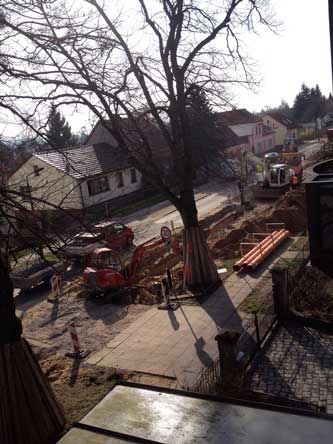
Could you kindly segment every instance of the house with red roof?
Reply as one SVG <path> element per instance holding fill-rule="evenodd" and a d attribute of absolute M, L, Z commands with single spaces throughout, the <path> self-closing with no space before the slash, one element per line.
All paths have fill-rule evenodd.
<path fill-rule="evenodd" d="M 276 144 L 275 131 L 274 129 L 264 124 L 262 119 L 252 114 L 245 109 L 236 109 L 229 111 L 216 113 L 217 121 L 227 125 L 231 131 L 237 135 L 246 149 L 250 150 L 256 154 L 263 154 L 273 150 Z"/>

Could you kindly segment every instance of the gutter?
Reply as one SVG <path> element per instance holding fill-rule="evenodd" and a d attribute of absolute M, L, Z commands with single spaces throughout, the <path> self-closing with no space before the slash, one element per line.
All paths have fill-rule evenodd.
<path fill-rule="evenodd" d="M 81 181 L 80 180 L 79 185 L 80 194 L 81 198 L 82 210 L 85 210 L 85 204 L 83 195 L 82 188 L 81 186 L 83 182 Z"/>

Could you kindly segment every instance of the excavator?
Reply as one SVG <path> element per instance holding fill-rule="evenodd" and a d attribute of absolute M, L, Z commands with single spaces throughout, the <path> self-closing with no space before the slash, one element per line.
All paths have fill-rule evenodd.
<path fill-rule="evenodd" d="M 294 169 L 290 167 L 287 163 L 283 163 L 281 160 L 280 154 L 276 152 L 265 154 L 263 172 L 258 180 L 258 182 L 254 193 L 256 198 L 261 199 L 276 199 L 289 190 L 292 178 L 295 174 Z"/>
<path fill-rule="evenodd" d="M 135 275 L 139 267 L 143 257 L 146 252 L 166 242 L 162 237 L 154 237 L 136 247 L 131 257 L 122 257 L 113 249 L 105 247 L 96 248 L 89 257 L 89 266 L 84 270 L 83 277 L 84 285 L 88 293 L 102 302 L 107 302 L 115 296 L 127 291 L 134 285 L 135 279 Z"/>

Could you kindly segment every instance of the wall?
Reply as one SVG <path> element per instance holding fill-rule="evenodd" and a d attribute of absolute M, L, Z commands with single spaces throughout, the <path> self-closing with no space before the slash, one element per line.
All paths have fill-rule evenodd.
<path fill-rule="evenodd" d="M 118 189 L 118 183 L 117 176 L 116 172 L 109 173 L 107 174 L 109 186 L 109 190 L 92 196 L 89 195 L 87 181 L 82 182 L 81 185 L 85 208 L 100 204 L 100 203 L 109 201 L 118 197 L 123 196 L 136 191 L 142 188 L 142 176 L 140 172 L 136 170 L 137 182 L 135 183 L 131 183 L 131 177 L 130 168 L 123 170 L 123 180 L 124 186 Z"/>
<path fill-rule="evenodd" d="M 45 210 L 46 209 L 53 209 L 53 205 L 60 206 L 65 209 L 82 209 L 82 201 L 78 182 L 73 178 L 61 171 L 43 161 L 32 156 L 29 160 L 22 165 L 10 178 L 8 182 L 10 188 L 16 191 L 20 191 L 20 186 L 27 186 L 27 181 L 32 190 L 32 198 L 39 198 L 51 203 L 52 205 L 36 202 L 33 203 L 35 209 Z M 39 176 L 34 176 L 33 171 L 34 165 L 44 169 L 39 172 Z M 21 204 L 30 209 L 31 203 L 28 201 Z"/>
<path fill-rule="evenodd" d="M 256 123 L 249 123 L 247 124 L 233 125 L 229 127 L 240 137 L 247 136 L 248 138 L 248 145 L 246 145 L 251 151 L 253 147 L 256 154 L 262 154 L 269 151 L 273 150 L 276 143 L 275 134 L 263 135 L 263 125 L 260 121 Z"/>
<path fill-rule="evenodd" d="M 269 115 L 264 115 L 263 120 L 265 125 L 269 126 L 276 131 L 276 145 L 283 145 L 284 141 L 287 137 L 293 137 L 297 138 L 298 136 L 297 132 L 297 128 L 288 129 Z"/>
<path fill-rule="evenodd" d="M 273 151 L 276 144 L 275 139 L 275 134 L 268 134 L 270 135 L 263 136 L 255 141 L 255 154 L 263 154 L 268 152 Z"/>
<path fill-rule="evenodd" d="M 95 127 L 89 136 L 85 144 L 86 145 L 92 145 L 102 143 L 108 143 L 113 146 L 117 146 L 118 144 L 114 138 L 108 130 L 99 122 Z"/>

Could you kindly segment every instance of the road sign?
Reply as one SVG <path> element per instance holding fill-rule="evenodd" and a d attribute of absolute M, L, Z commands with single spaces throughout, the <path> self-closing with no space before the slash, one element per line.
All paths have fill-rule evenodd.
<path fill-rule="evenodd" d="M 162 238 L 162 239 L 167 240 L 169 240 L 171 237 L 171 230 L 166 226 L 162 226 L 161 229 L 160 234 Z"/>

